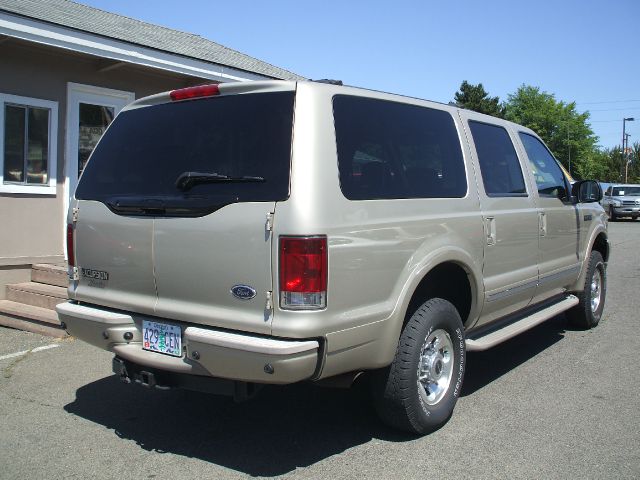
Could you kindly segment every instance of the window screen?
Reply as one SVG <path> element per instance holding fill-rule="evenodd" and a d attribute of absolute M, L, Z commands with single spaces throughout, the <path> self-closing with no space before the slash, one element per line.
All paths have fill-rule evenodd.
<path fill-rule="evenodd" d="M 485 190 L 487 196 L 499 196 L 526 195 L 525 185 L 521 167 L 515 149 L 507 131 L 502 127 L 470 120 L 469 124 L 475 145 Z"/>
<path fill-rule="evenodd" d="M 448 198 L 463 197 L 468 189 L 461 148 L 453 119 L 449 113 L 434 109 L 399 103 L 354 96 L 339 95 L 334 97 L 333 102 L 341 189 L 346 198 L 354 200 L 396 198 Z"/>

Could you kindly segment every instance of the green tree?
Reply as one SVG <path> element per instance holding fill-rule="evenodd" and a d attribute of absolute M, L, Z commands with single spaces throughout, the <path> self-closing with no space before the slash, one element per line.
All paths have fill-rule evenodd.
<path fill-rule="evenodd" d="M 509 95 L 505 105 L 505 118 L 530 128 L 536 132 L 545 142 L 559 161 L 568 169 L 571 158 L 571 171 L 580 175 L 584 173 L 600 171 L 596 163 L 604 158 L 596 154 L 596 147 L 597 139 L 588 122 L 590 113 L 577 113 L 575 102 L 567 103 L 555 99 L 554 95 L 541 91 L 539 87 L 523 85 L 513 94 Z M 588 178 L 595 178 L 591 174 Z"/>
<path fill-rule="evenodd" d="M 636 142 L 627 148 L 629 149 L 625 161 L 629 163 L 628 168 L 628 183 L 640 183 L 640 142 Z M 624 162 L 621 163 L 624 165 Z M 621 179 L 624 180 L 624 177 Z"/>
<path fill-rule="evenodd" d="M 572 165 L 573 174 L 582 179 L 595 179 L 606 182 L 617 181 L 619 173 L 612 161 L 611 151 L 595 149 L 582 157 L 577 164 Z"/>
<path fill-rule="evenodd" d="M 459 91 L 454 94 L 454 103 L 459 107 L 494 116 L 504 118 L 504 110 L 500 103 L 499 97 L 490 97 L 483 87 L 482 83 L 475 85 L 469 83 L 465 80 L 461 85 Z"/>

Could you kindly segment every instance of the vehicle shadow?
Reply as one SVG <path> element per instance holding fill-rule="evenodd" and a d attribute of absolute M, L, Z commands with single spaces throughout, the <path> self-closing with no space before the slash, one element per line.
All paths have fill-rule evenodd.
<path fill-rule="evenodd" d="M 229 398 L 176 390 L 158 391 L 124 384 L 114 375 L 86 385 L 77 390 L 75 400 L 64 407 L 67 412 L 114 430 L 119 437 L 134 441 L 144 450 L 196 458 L 254 476 L 278 476 L 314 464 L 324 459 L 375 439 L 396 442 L 412 441 L 417 437 L 393 431 L 380 423 L 370 402 L 365 381 L 350 390 L 330 389 L 304 384 L 281 387 L 267 386 L 252 400 L 236 404 Z M 470 353 L 462 395 L 468 396 L 535 356 L 563 338 L 567 323 L 561 315 L 487 352 Z"/>
<path fill-rule="evenodd" d="M 566 331 L 575 330 L 569 324 L 563 313 L 511 339 L 488 350 L 480 352 L 467 352 L 467 363 L 461 397 L 471 395 L 534 357 L 563 339 Z"/>
<path fill-rule="evenodd" d="M 266 387 L 252 400 L 238 404 L 229 398 L 176 390 L 160 391 L 124 384 L 113 375 L 88 384 L 77 390 L 75 400 L 64 407 L 67 412 L 112 429 L 119 437 L 134 441 L 145 450 L 196 458 L 254 476 L 278 476 L 313 464 L 377 437 L 391 441 L 403 441 L 415 438 L 392 431 L 379 423 L 363 389 L 342 390 L 322 388 L 304 384 L 281 387 Z"/>

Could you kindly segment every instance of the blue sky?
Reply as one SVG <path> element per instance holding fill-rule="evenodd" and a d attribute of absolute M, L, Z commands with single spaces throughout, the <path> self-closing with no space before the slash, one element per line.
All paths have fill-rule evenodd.
<path fill-rule="evenodd" d="M 482 84 L 491 95 L 505 98 L 522 84 L 535 85 L 566 102 L 576 101 L 579 111 L 591 111 L 591 126 L 605 148 L 621 144 L 623 117 L 636 117 L 636 122 L 626 123 L 631 142 L 640 140 L 640 0 L 539 0 L 534 2 L 517 0 L 395 1 L 327 0 L 310 2 L 302 0 L 236 1 L 177 0 L 80 0 L 85 4 L 145 21 L 196 34 L 309 78 L 337 78 L 348 84 L 444 102 L 450 101 L 463 80 Z"/>

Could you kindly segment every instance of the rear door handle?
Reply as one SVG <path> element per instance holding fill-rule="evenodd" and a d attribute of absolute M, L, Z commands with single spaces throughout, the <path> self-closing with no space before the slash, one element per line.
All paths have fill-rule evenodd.
<path fill-rule="evenodd" d="M 546 236 L 547 232 L 547 220 L 546 213 L 540 211 L 539 216 L 539 224 L 540 236 Z"/>
<path fill-rule="evenodd" d="M 485 217 L 485 223 L 486 245 L 496 245 L 496 226 L 494 217 Z"/>

